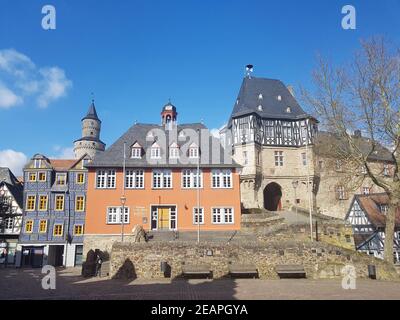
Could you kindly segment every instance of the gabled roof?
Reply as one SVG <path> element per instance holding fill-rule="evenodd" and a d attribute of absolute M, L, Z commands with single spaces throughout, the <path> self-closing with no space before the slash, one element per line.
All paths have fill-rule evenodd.
<path fill-rule="evenodd" d="M 105 151 L 96 155 L 91 163 L 87 165 L 88 168 L 93 167 L 122 167 L 124 159 L 123 158 L 124 143 L 128 146 L 135 142 L 139 143 L 143 148 L 146 153 L 155 142 L 156 141 L 148 134 L 151 130 L 159 130 L 164 132 L 166 137 L 165 147 L 169 147 L 172 142 L 176 142 L 179 147 L 187 143 L 190 137 L 186 137 L 183 142 L 175 137 L 170 137 L 164 126 L 152 124 L 135 124 L 112 145 Z M 149 163 L 146 156 L 145 156 L 140 159 L 133 159 L 127 156 L 126 159 L 126 167 L 195 167 L 197 163 L 181 164 L 179 162 L 172 164 L 167 162 L 166 164 L 159 164 Z M 222 162 L 224 154 L 226 153 L 218 140 L 210 134 L 208 138 L 210 153 L 211 155 L 211 150 L 220 154 L 220 162 Z M 231 168 L 240 167 L 233 159 L 231 164 L 217 163 L 212 162 L 215 158 L 211 157 L 210 163 L 201 163 L 200 167 L 222 167 Z M 183 124 L 177 126 L 177 137 L 182 130 L 189 129 L 196 131 L 196 130 L 207 129 L 202 123 L 195 123 L 193 124 Z M 165 155 L 168 159 L 168 150 L 164 150 L 164 142 L 160 140 L 156 142 L 161 147 L 161 156 Z M 212 150 L 213 147 L 219 150 Z M 154 134 L 155 139 L 157 134 Z"/>
<path fill-rule="evenodd" d="M 54 170 L 59 171 L 67 171 L 72 167 L 74 166 L 77 161 L 76 159 L 50 159 L 50 163 L 54 169 Z"/>
<path fill-rule="evenodd" d="M 319 131 L 316 137 L 315 142 L 315 147 L 314 149 L 317 155 L 331 157 L 337 156 L 337 151 L 334 151 L 339 148 L 347 153 L 347 147 L 344 139 L 340 139 L 336 134 L 329 132 Z M 365 156 L 369 154 L 368 160 L 373 161 L 378 161 L 393 162 L 390 150 L 381 145 L 376 145 L 375 150 L 371 155 L 372 146 L 371 141 L 365 137 L 354 137 L 354 142 Z"/>
<path fill-rule="evenodd" d="M 289 90 L 280 80 L 252 77 L 245 77 L 243 81 L 229 121 L 231 123 L 232 118 L 254 113 L 263 118 L 280 119 L 298 119 L 310 117 L 301 107 Z M 291 111 L 290 113 L 286 112 L 288 107 L 290 107 Z M 260 110 L 259 106 L 263 106 Z"/>
<path fill-rule="evenodd" d="M 389 198 L 387 194 L 381 193 L 382 194 L 359 195 L 355 195 L 352 204 L 353 205 L 356 200 L 372 225 L 377 228 L 384 228 L 386 225 L 386 217 L 380 210 L 380 205 L 385 205 L 389 204 Z M 400 206 L 397 210 L 395 221 L 396 228 L 400 228 Z"/>
<path fill-rule="evenodd" d="M 7 188 L 12 195 L 19 206 L 21 209 L 23 206 L 23 184 L 17 180 L 17 179 L 14 175 L 9 168 L 1 167 L 0 168 L 0 186 L 4 184 L 8 187 Z"/>

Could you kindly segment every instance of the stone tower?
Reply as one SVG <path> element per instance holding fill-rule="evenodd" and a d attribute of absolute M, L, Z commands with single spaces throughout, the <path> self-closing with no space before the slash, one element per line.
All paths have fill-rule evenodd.
<path fill-rule="evenodd" d="M 244 208 L 264 208 L 270 211 L 285 210 L 295 205 L 305 209 L 309 209 L 310 199 L 314 202 L 315 196 L 309 194 L 315 179 L 313 149 L 315 135 L 317 131 L 317 121 L 303 110 L 290 90 L 279 80 L 254 77 L 247 73 L 243 81 L 230 118 L 228 124 L 221 132 L 221 137 L 227 147 L 232 148 L 235 161 L 243 166 L 240 177 L 241 187 L 241 200 Z"/>
<path fill-rule="evenodd" d="M 105 144 L 100 139 L 101 121 L 98 117 L 94 103 L 93 99 L 86 116 L 81 120 L 82 124 L 82 137 L 74 142 L 74 150 L 75 158 L 77 159 L 81 158 L 85 154 L 89 155 L 91 159 L 99 152 L 105 151 Z"/>

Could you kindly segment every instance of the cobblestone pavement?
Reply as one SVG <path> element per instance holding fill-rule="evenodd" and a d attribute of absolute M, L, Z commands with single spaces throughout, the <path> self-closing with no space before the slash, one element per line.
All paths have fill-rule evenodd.
<path fill-rule="evenodd" d="M 40 269 L 0 269 L 0 299 L 114 299 L 157 300 L 166 299 L 177 300 L 184 299 L 193 300 L 200 299 L 209 300 L 222 299 L 226 300 L 237 299 L 250 300 L 271 299 L 275 300 L 288 299 L 400 299 L 400 282 L 388 282 L 368 280 L 357 280 L 357 290 L 343 290 L 339 280 L 258 280 L 248 279 L 226 280 L 167 280 L 163 279 L 151 281 L 138 280 L 130 281 L 111 280 L 102 278 L 95 278 L 85 279 L 80 277 L 78 269 L 57 270 L 56 290 L 43 290 L 41 286 L 42 275 Z"/>

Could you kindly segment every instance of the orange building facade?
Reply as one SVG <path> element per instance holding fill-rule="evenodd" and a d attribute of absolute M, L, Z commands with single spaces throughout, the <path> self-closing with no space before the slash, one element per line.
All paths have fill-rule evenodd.
<path fill-rule="evenodd" d="M 172 175 L 172 184 L 170 188 L 155 189 L 152 185 L 154 169 L 144 169 L 144 189 L 125 189 L 125 210 L 128 217 L 123 225 L 126 235 L 130 234 L 135 225 L 141 225 L 145 230 L 164 231 L 197 231 L 198 227 L 197 214 L 197 188 L 184 188 L 182 184 L 182 172 L 187 169 L 171 169 Z M 227 188 L 212 188 L 212 169 L 201 169 L 202 182 L 203 186 L 199 189 L 200 229 L 204 231 L 227 231 L 240 229 L 240 205 L 239 174 L 232 170 L 231 187 Z M 123 172 L 121 168 L 116 170 L 116 179 L 115 188 L 109 189 L 102 189 L 96 188 L 96 178 L 98 170 L 90 169 L 88 181 L 86 226 L 85 235 L 97 234 L 104 235 L 120 235 L 122 225 L 118 216 L 113 220 L 114 213 L 120 215 L 123 176 Z"/>
<path fill-rule="evenodd" d="M 165 231 L 193 232 L 199 229 L 203 232 L 234 231 L 240 229 L 241 211 L 239 172 L 241 168 L 222 147 L 219 140 L 212 135 L 202 123 L 177 125 L 176 121 L 177 115 L 176 108 L 169 103 L 163 109 L 161 115 L 162 125 L 146 124 L 135 124 L 112 145 L 105 151 L 100 153 L 87 165 L 88 171 L 87 203 L 85 233 L 85 252 L 91 249 L 109 249 L 111 242 L 120 240 L 123 235 L 127 239 L 132 236 L 135 226 L 141 226 L 144 230 L 156 232 Z"/>

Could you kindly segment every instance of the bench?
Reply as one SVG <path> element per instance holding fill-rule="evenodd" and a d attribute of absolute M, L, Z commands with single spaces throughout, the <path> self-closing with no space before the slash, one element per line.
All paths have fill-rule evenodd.
<path fill-rule="evenodd" d="M 304 267 L 301 265 L 278 265 L 274 268 L 280 278 L 282 279 L 289 278 L 306 278 L 306 273 Z"/>
<path fill-rule="evenodd" d="M 201 276 L 209 278 L 212 278 L 212 273 L 210 265 L 183 265 L 182 270 L 182 275 L 185 277 L 192 277 L 197 276 L 195 277 Z"/>
<path fill-rule="evenodd" d="M 258 270 L 256 266 L 255 265 L 247 264 L 233 264 L 229 265 L 229 273 L 231 277 L 240 276 L 240 277 L 249 276 L 253 277 L 254 279 L 258 277 Z"/>

